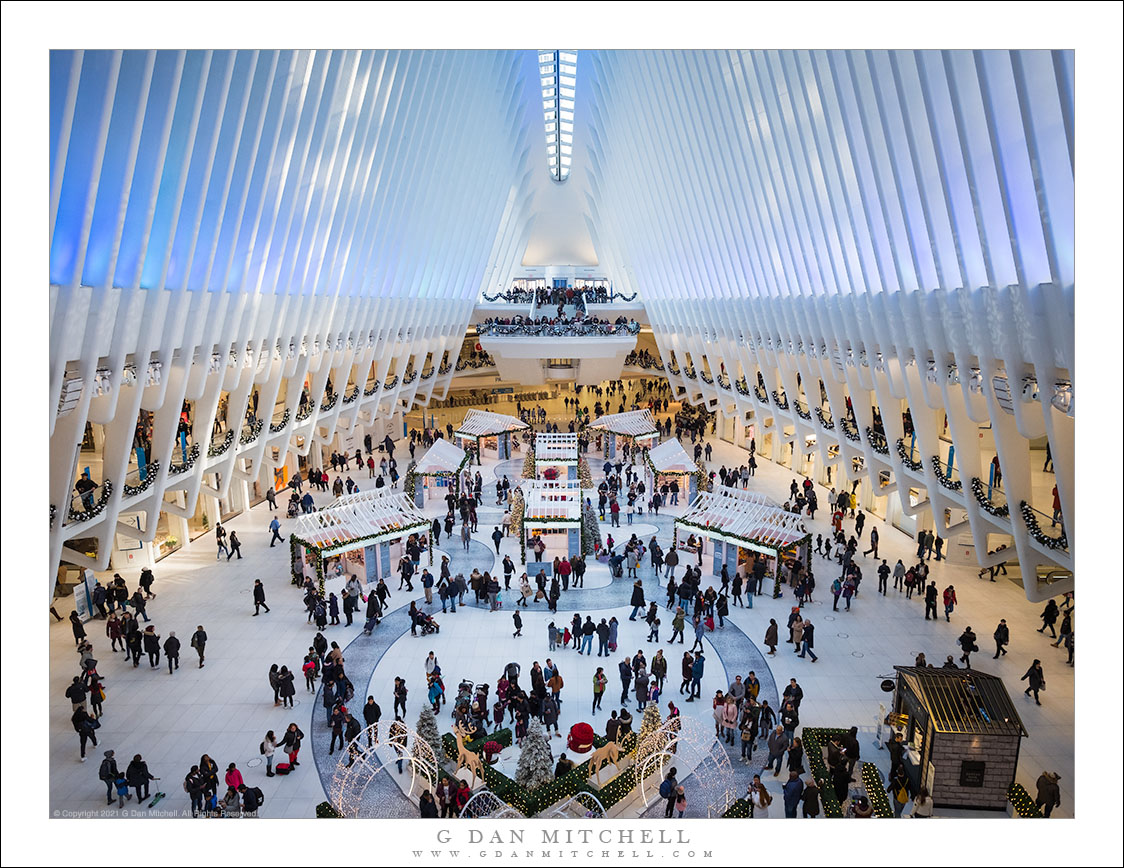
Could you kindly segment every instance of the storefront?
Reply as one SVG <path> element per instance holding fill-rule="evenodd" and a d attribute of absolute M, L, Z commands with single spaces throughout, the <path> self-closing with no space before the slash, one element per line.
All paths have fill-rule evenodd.
<path fill-rule="evenodd" d="M 1006 811 L 1008 799 L 1007 792 L 1015 780 L 1021 741 L 1027 734 L 1001 678 L 970 669 L 897 667 L 893 726 L 903 734 L 906 747 L 902 760 L 915 792 L 923 784 L 930 792 L 934 806 L 972 810 Z"/>
<path fill-rule="evenodd" d="M 534 461 L 536 478 L 545 480 L 578 479 L 578 435 L 573 433 L 557 433 L 539 432 L 534 435 Z"/>
<path fill-rule="evenodd" d="M 582 489 L 579 481 L 566 479 L 553 480 L 531 479 L 522 482 L 519 489 L 521 510 L 518 515 L 522 563 L 527 564 L 530 551 L 535 573 L 540 569 L 534 559 L 533 552 L 536 538 L 541 537 L 546 547 L 543 557 L 544 569 L 550 575 L 550 563 L 554 557 L 568 557 L 582 553 Z"/>
<path fill-rule="evenodd" d="M 511 458 L 511 433 L 531 427 L 519 419 L 512 416 L 474 409 L 469 409 L 459 428 L 453 433 L 457 445 L 475 457 L 475 463 L 479 464 L 484 455 L 502 460 Z"/>
<path fill-rule="evenodd" d="M 422 508 L 427 499 L 443 499 L 451 489 L 455 495 L 459 489 L 458 482 L 460 474 L 468 463 L 468 455 L 464 450 L 444 439 L 439 437 L 422 457 L 407 470 L 404 482 L 404 491 L 417 507 Z"/>
<path fill-rule="evenodd" d="M 674 438 L 665 441 L 648 451 L 649 490 L 653 492 L 660 490 L 665 483 L 669 485 L 673 482 L 677 484 L 680 491 L 685 493 L 685 504 L 691 504 L 697 495 L 700 469 L 683 447 L 678 439 Z"/>
<path fill-rule="evenodd" d="M 298 518 L 291 538 L 293 581 L 298 585 L 310 577 L 318 582 L 322 590 L 325 579 L 349 573 L 372 582 L 392 574 L 404 552 L 406 541 L 414 539 L 432 564 L 432 548 L 428 543 L 429 520 L 416 509 L 404 493 L 367 491 L 338 498 L 322 510 Z"/>
<path fill-rule="evenodd" d="M 589 429 L 604 432 L 602 451 L 605 457 L 609 459 L 616 458 L 618 447 L 622 447 L 625 443 L 629 444 L 631 454 L 636 449 L 653 448 L 659 441 L 660 434 L 651 411 L 647 409 L 638 410 L 600 416 Z"/>
<path fill-rule="evenodd" d="M 159 514 L 152 544 L 153 561 L 158 561 L 181 548 L 184 544 L 183 533 L 186 528 L 183 519 L 172 515 L 162 509 Z M 185 494 L 181 491 L 166 491 L 163 502 L 183 509 L 185 503 Z"/>
<path fill-rule="evenodd" d="M 784 572 L 782 568 L 798 561 L 806 571 L 811 563 L 811 538 L 800 515 L 786 511 L 770 499 L 757 493 L 740 489 L 720 487 L 712 492 L 702 492 L 688 511 L 675 522 L 676 547 L 682 549 L 682 540 L 695 540 L 695 554 L 701 564 L 706 552 L 706 539 L 710 540 L 713 575 L 720 575 L 724 564 L 731 575 L 736 570 L 749 574 L 756 562 L 764 560 L 767 575 L 772 576 L 778 590 Z"/>

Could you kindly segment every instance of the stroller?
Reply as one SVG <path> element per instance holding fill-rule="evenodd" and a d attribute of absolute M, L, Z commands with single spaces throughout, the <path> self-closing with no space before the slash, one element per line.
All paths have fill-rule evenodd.
<path fill-rule="evenodd" d="M 454 704 L 453 713 L 455 716 L 459 710 L 462 714 L 467 714 L 472 702 L 474 683 L 465 679 L 458 685 L 458 692 Z"/>
<path fill-rule="evenodd" d="M 421 628 L 421 635 L 429 635 L 440 632 L 440 627 L 434 618 L 428 614 L 418 612 L 418 623 Z"/>
<path fill-rule="evenodd" d="M 297 501 L 290 501 L 287 508 L 287 518 L 296 518 L 299 513 L 299 505 Z"/>

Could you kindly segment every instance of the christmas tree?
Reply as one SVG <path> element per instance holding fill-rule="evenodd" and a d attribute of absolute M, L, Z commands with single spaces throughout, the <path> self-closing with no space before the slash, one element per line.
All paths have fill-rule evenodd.
<path fill-rule="evenodd" d="M 518 785 L 526 789 L 531 790 L 553 781 L 553 767 L 554 763 L 549 743 L 543 733 L 541 725 L 537 719 L 532 719 L 523 742 L 518 762 L 515 780 Z"/>
<path fill-rule="evenodd" d="M 418 768 L 427 771 L 429 759 L 428 752 L 419 751 L 419 745 L 423 742 L 429 745 L 433 752 L 433 757 L 439 769 L 445 754 L 437 723 L 431 706 L 425 705 L 420 712 L 416 726 L 418 737 L 413 744 L 413 754 L 415 758 L 424 758 L 426 762 L 419 763 Z M 435 780 L 430 782 L 436 784 Z"/>
<path fill-rule="evenodd" d="M 635 762 L 638 767 L 642 767 L 648 757 L 659 753 L 664 749 L 667 739 L 666 733 L 659 732 L 662 725 L 661 713 L 658 706 L 654 704 L 648 704 L 645 709 L 637 739 L 637 746 L 635 758 Z"/>

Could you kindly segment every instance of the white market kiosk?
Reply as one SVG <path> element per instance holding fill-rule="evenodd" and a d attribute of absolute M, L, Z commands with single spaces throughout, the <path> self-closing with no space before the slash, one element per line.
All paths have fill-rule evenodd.
<path fill-rule="evenodd" d="M 393 563 L 403 555 L 405 542 L 410 536 L 417 535 L 432 560 L 432 548 L 428 546 L 426 536 L 430 523 L 403 492 L 370 490 L 339 497 L 317 512 L 300 516 L 290 537 L 294 583 L 301 584 L 308 576 L 318 581 L 322 589 L 326 574 L 351 574 L 364 576 L 370 584 L 392 573 Z"/>
<path fill-rule="evenodd" d="M 685 491 L 687 504 L 693 503 L 697 495 L 698 477 L 699 467 L 687 452 L 677 438 L 672 438 L 652 447 L 648 453 L 648 463 L 651 480 L 650 490 L 658 491 L 663 482 L 677 481 L 681 491 Z"/>
<path fill-rule="evenodd" d="M 650 410 L 643 409 L 601 416 L 589 426 L 591 429 L 605 431 L 608 437 L 603 452 L 607 459 L 616 458 L 617 438 L 621 437 L 631 441 L 635 447 L 649 448 L 659 441 L 660 434 Z"/>
<path fill-rule="evenodd" d="M 527 563 L 526 551 L 536 536 L 566 533 L 566 557 L 581 554 L 582 508 L 582 490 L 580 481 L 567 479 L 555 480 L 529 479 L 521 483 L 520 488 L 524 502 L 521 526 L 521 544 L 522 562 Z"/>
<path fill-rule="evenodd" d="M 713 540 L 713 574 L 718 576 L 724 563 L 732 575 L 741 567 L 744 574 L 749 574 L 756 560 L 765 557 L 766 574 L 773 576 L 779 587 L 781 566 L 786 559 L 794 558 L 802 561 L 806 569 L 810 568 L 811 536 L 807 531 L 799 514 L 788 512 L 769 498 L 754 492 L 717 485 L 714 491 L 700 493 L 684 515 L 675 522 L 677 549 L 683 536 L 694 535 L 702 546 L 704 538 Z"/>
<path fill-rule="evenodd" d="M 552 480 L 563 479 L 576 480 L 578 476 L 578 435 L 574 433 L 562 433 L 540 432 L 535 435 L 534 452 L 535 476 L 539 479 Z"/>
<path fill-rule="evenodd" d="M 460 473 L 468 463 L 468 455 L 462 448 L 442 438 L 438 438 L 422 457 L 407 471 L 408 482 L 413 484 L 412 498 L 414 505 L 420 509 L 428 498 L 439 497 L 443 498 L 447 489 L 452 488 L 454 494 L 458 492 Z M 411 496 L 409 484 L 405 486 L 407 496 Z"/>
<path fill-rule="evenodd" d="M 511 432 L 529 428 L 528 424 L 515 417 L 476 409 L 469 409 L 464 419 L 454 435 L 462 449 L 469 444 L 476 452 L 476 463 L 480 464 L 483 449 L 495 450 L 498 460 L 505 460 L 511 457 L 510 438 Z"/>

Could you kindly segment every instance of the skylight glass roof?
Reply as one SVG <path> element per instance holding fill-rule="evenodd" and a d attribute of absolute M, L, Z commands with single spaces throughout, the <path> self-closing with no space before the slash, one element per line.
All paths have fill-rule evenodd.
<path fill-rule="evenodd" d="M 572 50 L 540 50 L 539 55 L 539 67 L 543 98 L 543 106 L 549 169 L 554 180 L 561 182 L 568 178 L 571 166 L 573 142 L 577 52 Z"/>

